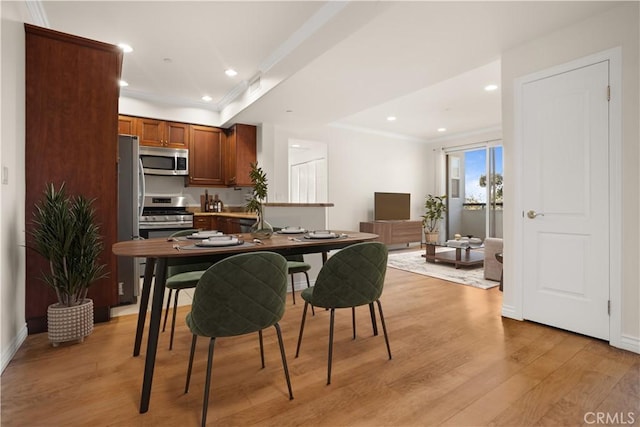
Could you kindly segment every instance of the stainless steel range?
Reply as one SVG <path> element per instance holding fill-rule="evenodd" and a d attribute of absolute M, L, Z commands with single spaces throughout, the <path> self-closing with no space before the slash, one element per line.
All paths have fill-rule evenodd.
<path fill-rule="evenodd" d="M 144 238 L 161 237 L 166 237 L 179 230 L 193 228 L 193 213 L 186 210 L 187 208 L 186 198 L 182 196 L 145 196 L 142 215 L 139 224 L 140 236 Z"/>

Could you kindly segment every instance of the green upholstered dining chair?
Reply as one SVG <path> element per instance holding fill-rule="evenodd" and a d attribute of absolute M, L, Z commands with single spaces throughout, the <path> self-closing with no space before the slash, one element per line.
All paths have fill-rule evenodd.
<path fill-rule="evenodd" d="M 165 331 L 173 291 L 175 291 L 169 347 L 171 351 L 173 343 L 175 330 L 176 315 L 179 295 L 180 290 L 195 288 L 197 283 L 206 269 L 213 263 L 194 263 L 196 264 L 173 265 L 167 266 L 167 272 L 166 287 L 169 291 L 166 303 L 166 307 L 162 331 Z M 186 229 L 174 233 L 168 237 L 173 238 L 188 236 L 198 231 L 195 229 Z"/>
<path fill-rule="evenodd" d="M 379 299 L 382 293 L 386 271 L 388 251 L 385 245 L 379 242 L 365 242 L 348 246 L 329 258 L 320 271 L 316 280 L 315 285 L 302 291 L 301 296 L 305 301 L 296 352 L 298 358 L 302 339 L 307 310 L 309 305 L 330 309 L 329 347 L 328 356 L 327 386 L 331 383 L 331 378 L 335 308 L 352 308 L 353 335 L 355 340 L 355 307 L 369 304 L 374 335 L 378 335 L 373 302 L 377 303 L 389 358 L 392 358 L 382 307 Z"/>
<path fill-rule="evenodd" d="M 261 357 L 264 365 L 262 330 L 272 326 L 276 329 L 284 371 L 289 393 L 289 399 L 293 399 L 292 391 L 281 330 L 278 323 L 285 311 L 287 284 L 287 266 L 285 257 L 272 252 L 260 251 L 231 256 L 212 265 L 202 276 L 195 289 L 191 312 L 187 315 L 186 322 L 193 335 L 185 391 L 188 392 L 197 337 L 202 336 L 210 338 L 202 415 L 202 426 L 206 424 L 214 346 L 217 338 L 235 336 L 259 332 Z"/>
<path fill-rule="evenodd" d="M 293 304 L 296 304 L 295 293 L 294 274 L 300 273 L 304 273 L 306 278 L 307 286 L 308 289 L 310 287 L 310 283 L 309 276 L 307 272 L 311 269 L 311 265 L 305 262 L 303 255 L 290 255 L 286 256 L 288 272 L 291 278 L 292 294 Z"/>

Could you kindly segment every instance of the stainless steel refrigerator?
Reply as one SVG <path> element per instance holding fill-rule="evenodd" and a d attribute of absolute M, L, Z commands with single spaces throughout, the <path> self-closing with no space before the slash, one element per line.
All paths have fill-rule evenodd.
<path fill-rule="evenodd" d="M 118 156 L 118 216 L 117 220 L 118 236 L 118 241 L 139 239 L 139 220 L 142 213 L 144 197 L 144 176 L 139 155 L 139 144 L 137 136 L 125 135 L 119 135 Z M 140 285 L 139 261 L 132 257 L 118 257 L 117 264 L 117 277 L 119 296 L 119 305 L 136 303 Z"/>

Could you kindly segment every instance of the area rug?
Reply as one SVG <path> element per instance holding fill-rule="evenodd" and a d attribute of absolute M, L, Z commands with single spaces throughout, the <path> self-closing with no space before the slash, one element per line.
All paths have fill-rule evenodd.
<path fill-rule="evenodd" d="M 456 283 L 483 289 L 489 289 L 500 285 L 496 282 L 484 279 L 484 270 L 482 266 L 475 268 L 463 267 L 456 269 L 453 264 L 425 262 L 423 249 L 418 251 L 402 252 L 390 252 L 388 258 L 388 267 L 437 278 Z"/>

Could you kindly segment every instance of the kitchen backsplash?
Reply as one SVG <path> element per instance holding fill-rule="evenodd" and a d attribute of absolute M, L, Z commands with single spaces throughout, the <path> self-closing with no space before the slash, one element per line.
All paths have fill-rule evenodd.
<path fill-rule="evenodd" d="M 188 204 L 192 207 L 200 207 L 200 195 L 203 195 L 206 188 L 210 196 L 217 194 L 225 206 L 244 206 L 246 203 L 246 196 L 251 193 L 251 187 L 224 188 L 216 187 L 184 187 L 185 182 L 184 177 L 163 176 L 153 175 L 145 175 L 146 195 L 181 195 L 187 197 Z"/>

